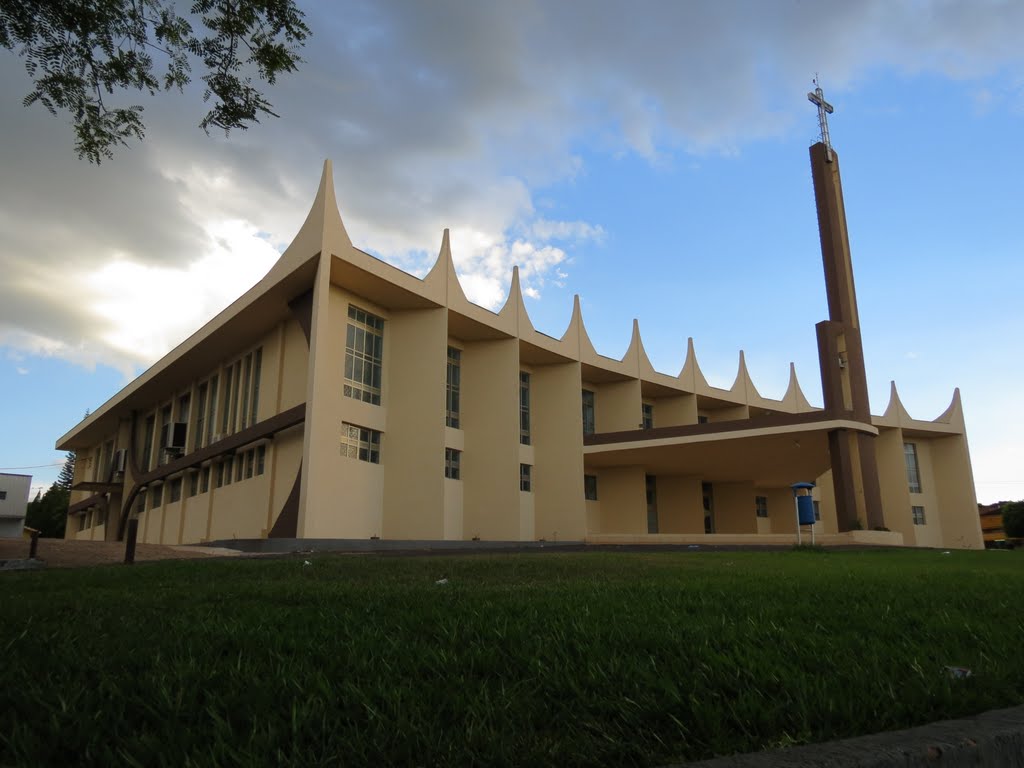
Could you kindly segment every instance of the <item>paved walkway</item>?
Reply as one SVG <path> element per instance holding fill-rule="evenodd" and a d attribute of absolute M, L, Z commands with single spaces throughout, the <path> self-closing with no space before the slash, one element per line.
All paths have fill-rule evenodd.
<path fill-rule="evenodd" d="M 45 563 L 46 567 L 79 567 L 103 564 L 123 563 L 125 547 L 123 542 L 78 541 L 70 540 L 41 538 L 38 543 L 37 558 Z M 136 549 L 136 561 L 151 561 L 173 559 L 196 559 L 214 556 L 240 556 L 240 552 L 223 548 L 172 546 L 138 543 Z M 19 538 L 0 538 L 0 561 L 28 559 L 30 541 Z"/>

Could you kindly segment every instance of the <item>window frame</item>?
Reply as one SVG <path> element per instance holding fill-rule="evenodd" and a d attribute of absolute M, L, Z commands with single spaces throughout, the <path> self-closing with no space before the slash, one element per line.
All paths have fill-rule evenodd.
<path fill-rule="evenodd" d="M 384 318 L 350 303 L 348 307 L 348 320 L 346 324 L 346 337 L 343 376 L 343 395 L 350 398 L 373 405 L 381 406 L 383 387 L 383 364 Z"/>
<path fill-rule="evenodd" d="M 381 465 L 382 432 L 343 421 L 340 443 L 340 452 L 343 457 L 355 459 L 364 462 L 377 465 Z"/>
<path fill-rule="evenodd" d="M 581 389 L 581 396 L 582 408 L 583 436 L 596 434 L 596 395 L 593 390 Z"/>
<path fill-rule="evenodd" d="M 524 463 L 520 463 L 520 491 L 523 492 L 532 493 L 532 465 Z"/>
<path fill-rule="evenodd" d="M 461 480 L 461 450 L 445 447 L 445 460 L 444 475 L 446 479 L 457 480 Z"/>
<path fill-rule="evenodd" d="M 450 345 L 447 348 L 446 385 L 446 426 L 455 429 L 460 429 L 461 391 L 461 349 Z"/>

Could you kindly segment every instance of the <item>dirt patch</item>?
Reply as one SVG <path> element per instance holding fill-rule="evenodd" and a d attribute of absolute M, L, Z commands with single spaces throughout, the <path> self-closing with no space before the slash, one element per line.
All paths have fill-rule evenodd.
<path fill-rule="evenodd" d="M 37 558 L 45 562 L 47 567 L 79 567 L 103 564 L 123 563 L 125 548 L 124 542 L 79 541 L 41 538 L 38 543 Z M 228 556 L 240 554 L 230 550 L 214 548 L 184 547 L 138 543 L 136 549 L 136 561 L 151 561 L 173 559 L 198 559 L 213 556 Z M 0 538 L 0 561 L 23 559 L 28 557 L 30 542 L 25 539 Z"/>

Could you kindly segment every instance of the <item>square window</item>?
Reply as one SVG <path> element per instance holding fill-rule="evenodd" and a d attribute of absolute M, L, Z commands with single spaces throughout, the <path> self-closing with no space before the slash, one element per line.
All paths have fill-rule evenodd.
<path fill-rule="evenodd" d="M 374 464 L 380 464 L 380 454 L 381 432 L 346 423 L 342 424 L 341 455 Z"/>

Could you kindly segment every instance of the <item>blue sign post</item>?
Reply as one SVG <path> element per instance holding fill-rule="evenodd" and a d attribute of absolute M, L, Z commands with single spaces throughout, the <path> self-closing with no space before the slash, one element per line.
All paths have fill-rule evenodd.
<path fill-rule="evenodd" d="M 794 494 L 797 528 L 797 544 L 801 545 L 801 538 L 802 526 L 809 525 L 811 529 L 811 543 L 814 544 L 815 538 L 814 523 L 815 525 L 814 503 L 810 491 L 815 487 L 815 483 L 799 482 L 791 485 Z"/>

